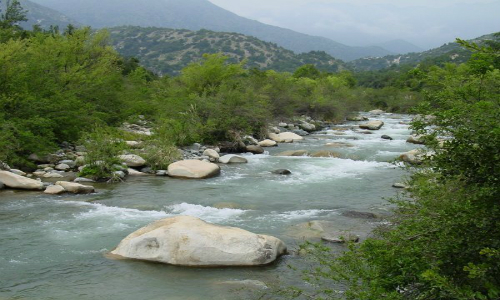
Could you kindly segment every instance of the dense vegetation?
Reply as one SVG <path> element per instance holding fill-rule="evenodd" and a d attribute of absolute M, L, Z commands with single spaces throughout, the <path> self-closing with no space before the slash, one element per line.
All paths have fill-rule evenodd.
<path fill-rule="evenodd" d="M 329 248 L 322 245 L 304 244 L 316 266 L 311 272 L 305 272 L 305 278 L 312 288 L 281 291 L 292 298 L 333 299 L 454 299 L 473 300 L 500 299 L 500 158 L 498 147 L 500 143 L 500 43 L 491 42 L 484 47 L 459 40 L 457 41 L 475 53 L 467 63 L 459 65 L 447 65 L 443 68 L 433 67 L 420 76 L 426 96 L 418 110 L 426 118 L 417 118 L 413 124 L 414 129 L 426 136 L 428 146 L 433 153 L 423 166 L 417 167 L 409 182 L 410 188 L 407 193 L 392 201 L 396 207 L 395 212 L 386 225 L 379 228 L 373 237 L 358 245 L 353 245 L 342 255 L 334 255 Z M 341 286 L 348 288 L 340 293 Z"/>
<path fill-rule="evenodd" d="M 77 29 L 71 26 L 60 32 L 55 28 L 45 31 L 38 28 L 32 31 L 25 31 L 17 25 L 24 19 L 24 12 L 16 0 L 8 7 L 13 10 L 2 17 L 0 52 L 0 160 L 21 167 L 30 166 L 26 158 L 32 153 L 43 154 L 56 149 L 63 141 L 75 143 L 97 126 L 116 126 L 142 115 L 154 125 L 155 132 L 162 133 L 162 147 L 168 152 L 172 145 L 183 145 L 195 142 L 213 143 L 233 139 L 242 134 L 252 134 L 261 138 L 269 121 L 276 119 L 284 119 L 306 114 L 316 118 L 340 121 L 351 111 L 378 106 L 397 109 L 408 107 L 418 99 L 412 92 L 400 91 L 391 98 L 379 99 L 375 90 L 358 88 L 352 74 L 346 71 L 335 74 L 322 72 L 311 65 L 300 66 L 295 73 L 282 73 L 272 70 L 264 71 L 244 68 L 244 63 L 228 63 L 228 58 L 219 54 L 206 55 L 202 61 L 194 62 L 183 69 L 178 77 L 159 77 L 139 66 L 137 59 L 124 59 L 110 45 L 108 31 L 92 32 L 89 28 Z"/>
<path fill-rule="evenodd" d="M 195 31 L 158 28 L 146 28 L 127 26 L 129 27 L 117 27 L 109 29 L 115 49 L 124 56 L 138 58 L 145 67 L 158 73 L 169 75 L 176 75 L 185 67 L 191 63 L 202 59 L 204 53 L 221 53 L 228 57 L 230 63 L 237 63 L 246 59 L 246 67 L 259 69 L 292 72 L 299 67 L 305 64 L 312 64 L 322 71 L 329 72 L 337 72 L 345 69 L 344 63 L 335 59 L 324 52 L 314 52 L 298 54 L 272 43 L 264 42 L 256 38 L 235 33 L 216 32 L 205 30 Z"/>

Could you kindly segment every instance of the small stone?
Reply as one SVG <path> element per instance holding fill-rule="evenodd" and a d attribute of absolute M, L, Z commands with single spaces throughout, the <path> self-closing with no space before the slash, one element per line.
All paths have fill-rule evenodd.
<path fill-rule="evenodd" d="M 75 179 L 74 182 L 79 183 L 90 183 L 95 182 L 94 180 L 87 178 L 81 177 L 79 177 Z"/>
<path fill-rule="evenodd" d="M 75 161 L 71 160 L 63 160 L 59 162 L 59 164 L 63 164 L 67 165 L 71 168 L 75 167 L 76 165 Z"/>
<path fill-rule="evenodd" d="M 128 171 L 128 175 L 131 176 L 145 176 L 149 175 L 149 174 L 141 172 L 138 171 L 132 168 L 129 168 Z"/>
<path fill-rule="evenodd" d="M 224 164 L 237 163 L 248 163 L 248 160 L 245 158 L 241 156 L 230 154 L 232 155 L 226 155 L 219 158 L 219 162 Z"/>
<path fill-rule="evenodd" d="M 165 170 L 158 170 L 155 175 L 158 176 L 168 176 L 168 172 Z"/>
<path fill-rule="evenodd" d="M 402 183 L 394 183 L 392 186 L 392 187 L 400 189 L 407 189 L 410 188 L 406 185 Z"/>
<path fill-rule="evenodd" d="M 64 176 L 58 173 L 52 172 L 48 173 L 47 173 L 42 176 L 44 178 L 63 178 Z"/>
<path fill-rule="evenodd" d="M 66 164 L 59 164 L 57 165 L 56 165 L 55 169 L 58 170 L 62 171 L 66 171 L 70 169 L 70 166 Z"/>
<path fill-rule="evenodd" d="M 352 242 L 356 243 L 359 242 L 359 236 L 350 234 L 348 233 L 344 233 L 346 234 L 332 235 L 325 235 L 321 237 L 322 240 L 333 243 L 341 243 Z"/>
<path fill-rule="evenodd" d="M 268 139 L 264 140 L 260 142 L 259 141 L 259 146 L 264 147 L 275 147 L 277 146 L 277 142 L 272 140 L 271 140 Z"/>
<path fill-rule="evenodd" d="M 206 156 L 215 160 L 216 162 L 220 157 L 220 156 L 218 152 L 216 150 L 212 149 L 207 149 L 203 152 L 203 156 Z"/>
<path fill-rule="evenodd" d="M 393 140 L 393 138 L 387 135 L 382 135 L 381 138 L 387 140 Z"/>

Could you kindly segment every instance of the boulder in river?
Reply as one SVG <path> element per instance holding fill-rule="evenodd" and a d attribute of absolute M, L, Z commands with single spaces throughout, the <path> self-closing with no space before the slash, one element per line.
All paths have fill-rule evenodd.
<path fill-rule="evenodd" d="M 239 163 L 248 163 L 248 160 L 245 158 L 241 156 L 231 154 L 229 155 L 225 155 L 219 158 L 219 162 L 224 164 Z"/>
<path fill-rule="evenodd" d="M 61 174 L 54 171 L 52 172 L 48 172 L 41 176 L 44 178 L 63 178 L 65 177 Z"/>
<path fill-rule="evenodd" d="M 191 179 L 203 179 L 212 177 L 216 176 L 220 174 L 220 167 L 217 165 L 212 163 L 196 160 L 184 160 L 173 163 L 168 166 L 168 172 L 169 176 L 173 177 Z"/>
<path fill-rule="evenodd" d="M 209 157 L 209 158 L 214 160 L 218 160 L 220 157 L 219 153 L 213 149 L 207 149 L 203 152 L 203 156 L 205 156 Z"/>
<path fill-rule="evenodd" d="M 316 130 L 316 126 L 313 124 L 307 123 L 309 122 L 302 121 L 299 126 L 301 129 L 307 132 L 312 132 Z"/>
<path fill-rule="evenodd" d="M 422 164 L 423 160 L 423 155 L 422 151 L 418 149 L 414 149 L 414 150 L 409 151 L 400 155 L 399 159 L 407 163 L 416 165 L 421 164 Z"/>
<path fill-rule="evenodd" d="M 67 192 L 75 194 L 89 194 L 95 192 L 95 190 L 93 186 L 88 186 L 77 183 L 64 181 L 59 181 L 55 184 L 64 188 Z"/>
<path fill-rule="evenodd" d="M 277 169 L 279 170 L 275 170 L 271 172 L 272 174 L 281 175 L 290 175 L 293 173 L 289 170 L 285 169 Z"/>
<path fill-rule="evenodd" d="M 273 147 L 277 146 L 277 142 L 269 139 L 265 139 L 267 140 L 264 140 L 260 142 L 259 141 L 259 146 L 264 147 Z"/>
<path fill-rule="evenodd" d="M 262 154 L 264 153 L 264 149 L 260 146 L 256 145 L 250 145 L 246 147 L 247 152 L 248 152 L 255 154 Z"/>
<path fill-rule="evenodd" d="M 129 167 L 142 167 L 146 165 L 146 160 L 139 156 L 140 155 L 129 154 L 127 155 L 120 155 L 119 158 L 121 160 Z"/>
<path fill-rule="evenodd" d="M 419 135 L 413 135 L 409 137 L 406 142 L 409 143 L 414 144 L 418 144 L 422 145 L 425 144 L 425 141 L 423 136 Z"/>
<path fill-rule="evenodd" d="M 326 146 L 329 147 L 337 148 L 350 147 L 354 147 L 354 145 L 349 143 L 341 142 L 334 142 L 330 143 L 327 143 Z"/>
<path fill-rule="evenodd" d="M 56 170 L 65 171 L 69 170 L 70 168 L 70 166 L 66 164 L 61 163 L 61 164 L 56 165 L 55 168 Z"/>
<path fill-rule="evenodd" d="M 381 138 L 385 140 L 393 140 L 393 138 L 387 135 L 382 135 Z"/>
<path fill-rule="evenodd" d="M 384 124 L 385 123 L 379 120 L 374 120 L 360 125 L 358 126 L 362 129 L 374 130 L 378 130 L 381 129 Z"/>
<path fill-rule="evenodd" d="M 26 176 L 27 174 L 24 172 L 20 170 L 16 169 L 10 169 L 9 171 L 12 173 L 22 176 Z"/>
<path fill-rule="evenodd" d="M 128 171 L 128 175 L 131 176 L 149 176 L 150 174 L 138 171 L 132 168 L 128 168 L 127 171 Z"/>
<path fill-rule="evenodd" d="M 385 113 L 385 111 L 377 109 L 378 110 L 374 110 L 368 112 L 371 114 L 378 115 Z"/>
<path fill-rule="evenodd" d="M 276 155 L 279 156 L 307 156 L 309 155 L 309 151 L 305 150 L 288 150 L 290 151 L 285 151 L 278 154 Z"/>
<path fill-rule="evenodd" d="M 361 219 L 376 219 L 379 217 L 375 214 L 370 212 L 349 211 L 343 211 L 341 214 L 346 217 Z"/>
<path fill-rule="evenodd" d="M 16 189 L 31 190 L 43 190 L 44 186 L 43 186 L 42 182 L 18 175 L 8 171 L 0 171 L 0 181 L 6 186 L 10 188 Z"/>
<path fill-rule="evenodd" d="M 406 184 L 402 183 L 394 183 L 392 186 L 392 187 L 400 189 L 407 189 L 409 188 Z"/>
<path fill-rule="evenodd" d="M 358 235 L 353 234 L 349 232 L 339 232 L 341 233 L 331 234 L 326 234 L 321 237 L 322 240 L 325 241 L 333 243 L 345 243 L 352 242 L 356 243 L 359 242 L 360 238 Z"/>
<path fill-rule="evenodd" d="M 359 115 L 357 116 L 349 116 L 345 119 L 348 121 L 366 121 L 369 119 L 363 116 L 359 116 Z"/>
<path fill-rule="evenodd" d="M 269 138 L 279 143 L 291 143 L 295 141 L 301 140 L 305 139 L 303 137 L 299 135 L 292 132 L 282 132 L 284 133 L 277 134 L 271 133 L 269 134 Z"/>
<path fill-rule="evenodd" d="M 136 231 L 125 238 L 111 253 L 119 257 L 158 262 L 182 266 L 200 266 L 209 267 L 232 266 L 256 266 L 269 264 L 274 261 L 281 255 L 286 254 L 286 246 L 280 239 L 270 236 L 255 234 L 239 228 L 213 225 L 191 216 L 178 216 L 157 221 Z"/>

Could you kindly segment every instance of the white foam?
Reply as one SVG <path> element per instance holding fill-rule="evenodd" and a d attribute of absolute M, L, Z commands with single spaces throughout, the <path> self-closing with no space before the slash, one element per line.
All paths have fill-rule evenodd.
<path fill-rule="evenodd" d="M 197 217 L 203 220 L 211 222 L 222 222 L 230 220 L 234 221 L 236 219 L 240 216 L 247 212 L 246 210 L 225 208 L 217 209 L 219 208 L 210 207 L 194 204 L 184 203 L 180 203 L 182 204 L 177 204 L 166 207 L 166 212 L 170 215 L 185 215 L 190 216 Z"/>

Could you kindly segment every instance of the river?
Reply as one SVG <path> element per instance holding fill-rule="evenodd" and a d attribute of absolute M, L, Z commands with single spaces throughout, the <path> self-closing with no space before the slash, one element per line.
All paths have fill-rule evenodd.
<path fill-rule="evenodd" d="M 390 162 L 402 153 L 417 147 L 405 141 L 411 133 L 407 124 L 411 117 L 407 115 L 385 114 L 370 118 L 385 121 L 385 126 L 372 134 L 364 134 L 351 128 L 357 123 L 351 122 L 341 125 L 345 130 L 329 130 L 308 136 L 304 141 L 266 149 L 269 153 L 261 155 L 245 155 L 250 163 L 237 165 L 223 165 L 221 176 L 206 180 L 192 181 L 158 177 L 129 178 L 126 183 L 97 186 L 98 194 L 79 196 L 48 196 L 40 193 L 11 191 L 0 191 L 0 299 L 107 299 L 111 300 L 166 299 L 241 299 L 241 294 L 225 281 L 258 280 L 267 283 L 275 282 L 279 278 L 287 283 L 293 282 L 295 275 L 290 273 L 288 264 L 300 265 L 301 258 L 292 254 L 281 258 L 272 265 L 255 268 L 184 268 L 146 262 L 108 259 L 105 254 L 112 249 L 128 234 L 155 220 L 175 215 L 191 215 L 213 223 L 233 226 L 281 238 L 292 251 L 303 241 L 292 226 L 312 220 L 330 220 L 347 229 L 361 229 L 374 226 L 376 221 L 343 216 L 341 212 L 350 211 L 372 212 L 378 214 L 388 213 L 389 208 L 385 198 L 394 197 L 398 191 L 391 184 L 401 181 L 406 172 Z M 332 150 L 342 153 L 342 158 L 276 157 L 277 153 L 292 149 L 319 150 Z M 290 169 L 292 176 L 273 175 L 270 171 L 283 168 Z M 334 142 L 350 143 L 353 147 L 333 148 L 324 145 Z M 390 135 L 394 140 L 382 140 L 381 135 Z"/>

